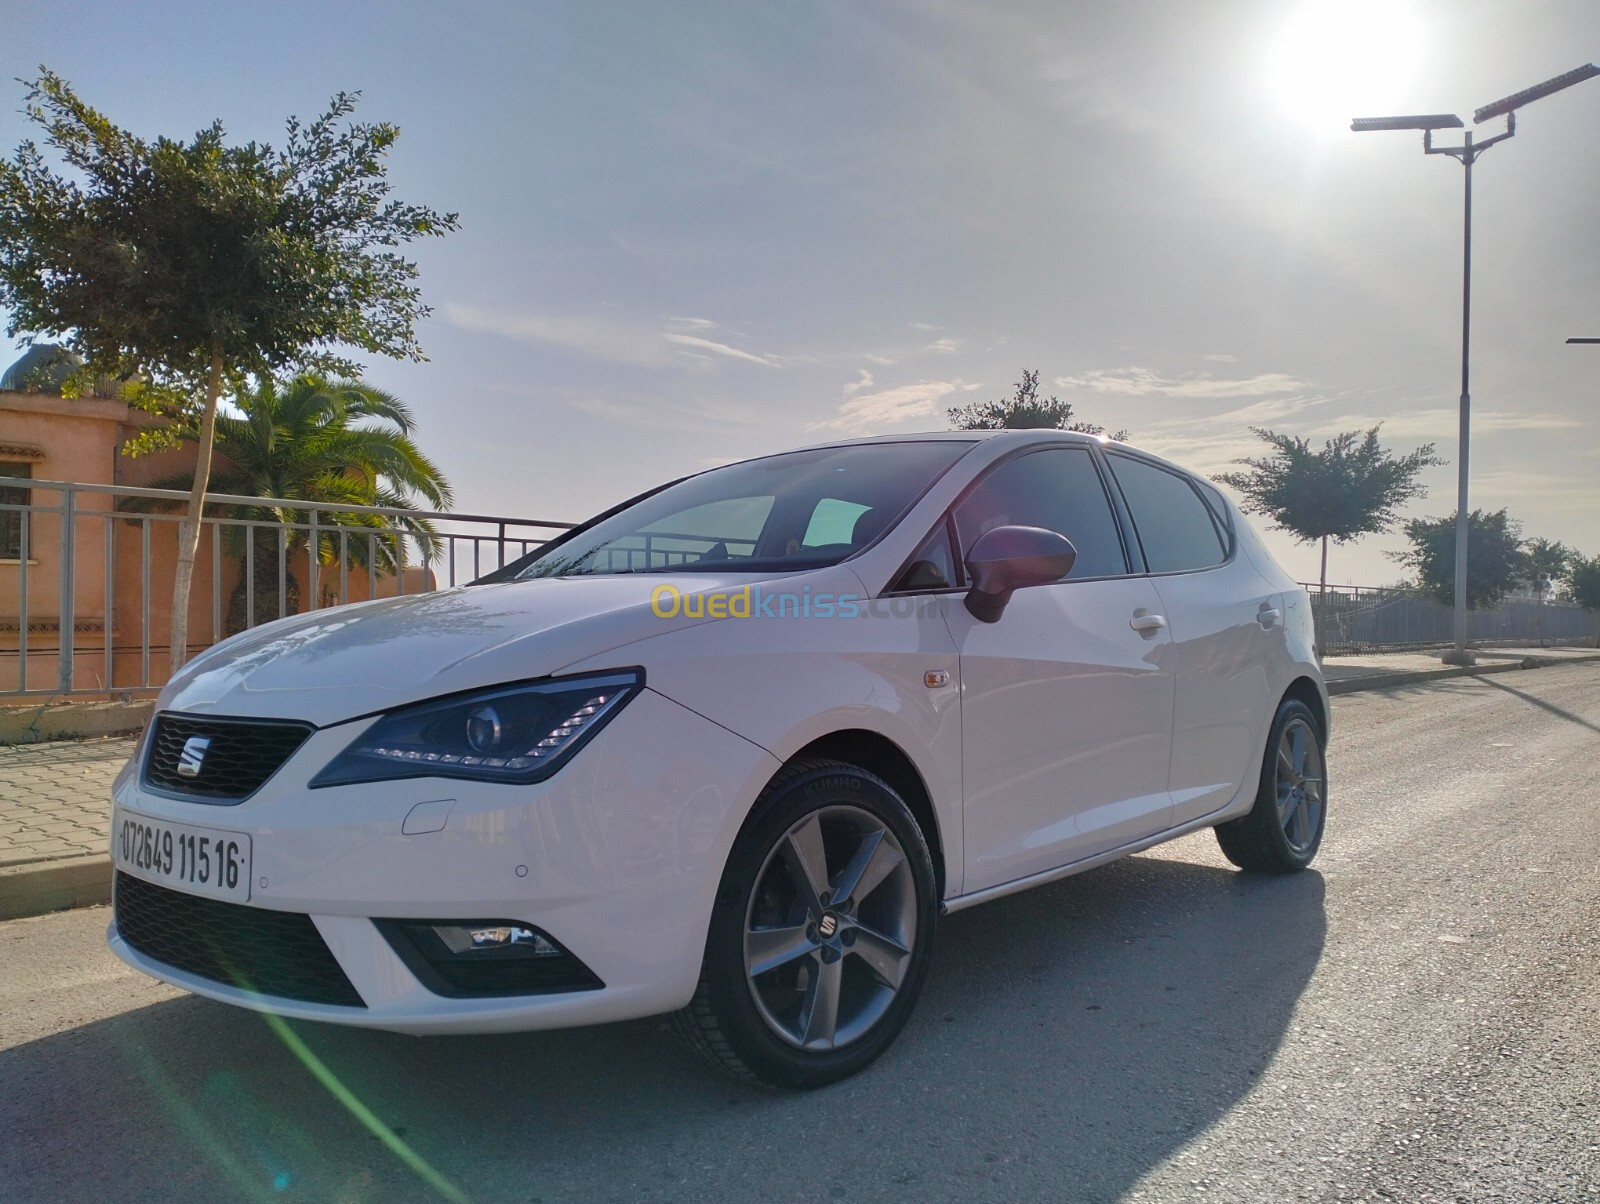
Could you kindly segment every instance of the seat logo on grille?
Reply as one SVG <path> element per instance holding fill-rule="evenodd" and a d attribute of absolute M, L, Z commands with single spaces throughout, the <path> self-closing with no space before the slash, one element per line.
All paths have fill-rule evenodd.
<path fill-rule="evenodd" d="M 180 755 L 176 771 L 179 776 L 192 779 L 199 776 L 205 755 L 211 743 L 211 737 L 195 736 L 186 740 Z"/>

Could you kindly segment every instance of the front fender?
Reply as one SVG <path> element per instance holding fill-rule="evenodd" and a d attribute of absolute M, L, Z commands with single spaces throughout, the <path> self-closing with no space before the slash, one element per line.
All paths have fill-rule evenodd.
<path fill-rule="evenodd" d="M 796 616 L 735 618 L 673 630 L 562 668 L 562 672 L 580 672 L 625 660 L 645 666 L 648 687 L 767 750 L 782 763 L 819 738 L 844 730 L 864 730 L 880 735 L 900 748 L 918 771 L 930 795 L 945 851 L 947 892 L 954 894 L 962 889 L 961 762 L 959 667 L 957 652 L 942 613 L 941 597 L 857 603 L 825 615 Z M 946 684 L 929 687 L 924 680 L 927 673 L 944 674 Z"/>

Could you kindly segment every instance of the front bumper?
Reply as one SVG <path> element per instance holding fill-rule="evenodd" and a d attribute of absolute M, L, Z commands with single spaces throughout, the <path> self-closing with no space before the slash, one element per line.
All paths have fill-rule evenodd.
<path fill-rule="evenodd" d="M 371 720 L 319 729 L 255 796 L 233 807 L 183 801 L 142 790 L 136 773 L 124 773 L 113 790 L 117 813 L 249 833 L 253 848 L 249 907 L 306 914 L 366 1005 L 357 1009 L 261 995 L 158 962 L 130 946 L 113 924 L 107 938 L 114 953 L 135 968 L 197 994 L 286 1016 L 414 1033 L 490 1032 L 559 1027 L 638 1017 L 675 1009 L 688 1001 L 697 982 L 715 891 L 731 845 L 748 807 L 779 764 L 763 749 L 646 688 L 553 779 L 527 787 L 426 778 L 309 790 L 308 781 Z M 513 919 L 547 932 L 603 981 L 601 989 L 508 997 L 449 998 L 426 989 L 372 922 L 376 918 L 447 920 Z M 446 819 L 437 831 L 404 833 L 405 818 L 424 802 Z"/>

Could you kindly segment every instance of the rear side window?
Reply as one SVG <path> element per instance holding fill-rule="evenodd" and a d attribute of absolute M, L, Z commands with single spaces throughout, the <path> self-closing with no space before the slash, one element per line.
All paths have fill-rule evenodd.
<path fill-rule="evenodd" d="M 1069 579 L 1123 575 L 1128 571 L 1118 530 L 1103 483 L 1087 448 L 1049 448 L 1017 457 L 996 467 L 953 511 L 963 558 L 979 535 L 1003 524 L 1033 526 L 1056 531 L 1072 541 L 1078 555 Z"/>
<path fill-rule="evenodd" d="M 1209 508 L 1186 477 L 1139 460 L 1113 454 L 1106 456 L 1124 496 L 1144 551 L 1149 572 L 1160 573 L 1201 569 L 1219 565 L 1226 559 L 1227 549 Z"/>

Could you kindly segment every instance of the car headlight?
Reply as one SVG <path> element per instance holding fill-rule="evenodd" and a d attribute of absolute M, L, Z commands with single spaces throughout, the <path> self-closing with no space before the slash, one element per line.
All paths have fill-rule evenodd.
<path fill-rule="evenodd" d="M 633 669 L 481 690 L 404 707 L 384 715 L 310 781 L 311 788 L 425 776 L 516 784 L 533 783 L 553 775 L 643 687 L 643 670 Z"/>

